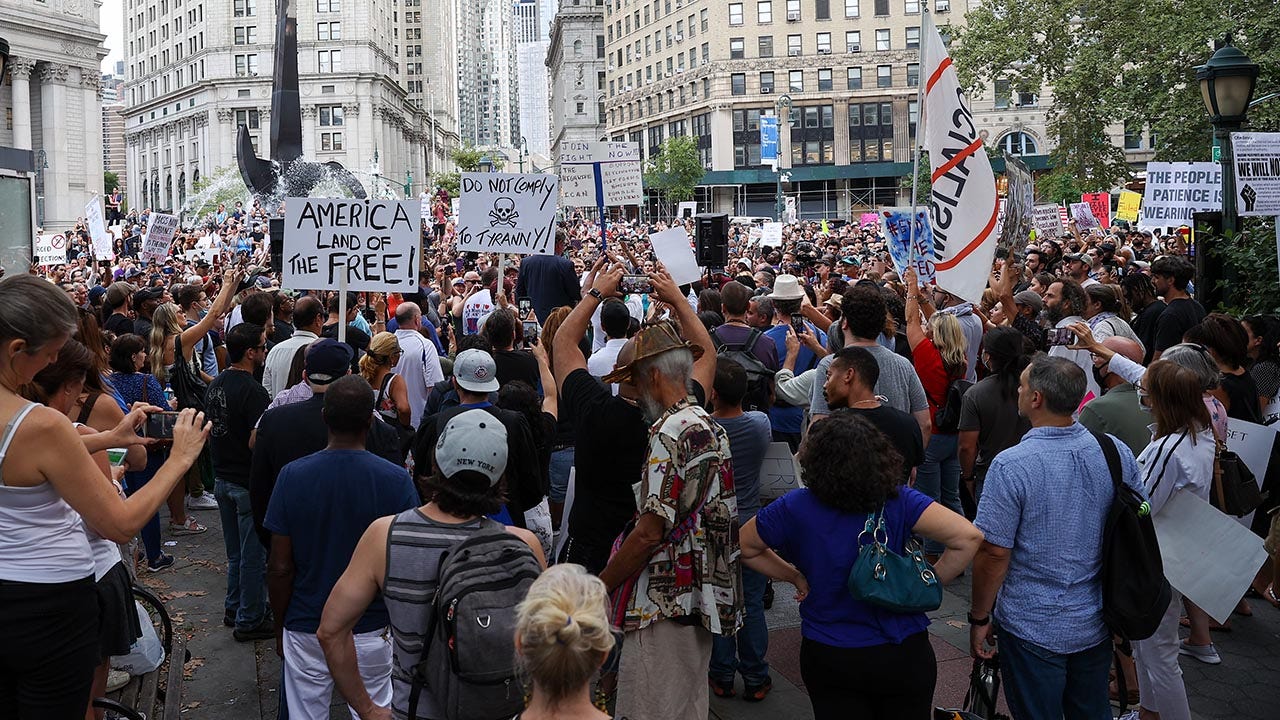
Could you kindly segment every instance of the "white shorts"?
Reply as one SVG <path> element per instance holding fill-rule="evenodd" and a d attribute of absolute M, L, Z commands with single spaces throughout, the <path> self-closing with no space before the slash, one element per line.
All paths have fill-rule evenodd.
<path fill-rule="evenodd" d="M 334 682 L 315 634 L 290 631 L 286 629 L 283 636 L 283 685 L 290 717 L 302 720 L 327 720 L 334 688 Z M 356 654 L 361 676 L 367 690 L 374 702 L 381 706 L 389 706 L 392 699 L 391 673 L 392 665 L 392 648 L 389 631 L 381 630 L 354 635 Z M 349 707 L 353 720 L 359 720 L 358 714 Z"/>

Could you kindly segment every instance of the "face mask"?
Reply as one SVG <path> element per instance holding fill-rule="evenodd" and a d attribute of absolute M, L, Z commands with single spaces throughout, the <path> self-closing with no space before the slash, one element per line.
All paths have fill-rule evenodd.
<path fill-rule="evenodd" d="M 1140 386 L 1137 390 L 1137 398 L 1140 409 L 1144 412 L 1149 413 L 1153 411 L 1148 402 L 1143 402 L 1148 400 L 1149 396 Z"/>
<path fill-rule="evenodd" d="M 1104 395 L 1106 391 L 1105 378 L 1111 373 L 1107 372 L 1103 372 L 1095 365 L 1092 369 L 1092 373 L 1095 381 L 1101 390 Z"/>

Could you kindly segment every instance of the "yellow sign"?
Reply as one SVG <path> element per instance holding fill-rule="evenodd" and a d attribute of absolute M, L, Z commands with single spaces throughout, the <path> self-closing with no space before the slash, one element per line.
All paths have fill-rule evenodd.
<path fill-rule="evenodd" d="M 1142 199 L 1142 195 L 1138 193 L 1129 191 L 1122 191 L 1120 194 L 1118 207 L 1115 218 L 1132 222 L 1137 222 L 1139 215 L 1140 207 Z"/>

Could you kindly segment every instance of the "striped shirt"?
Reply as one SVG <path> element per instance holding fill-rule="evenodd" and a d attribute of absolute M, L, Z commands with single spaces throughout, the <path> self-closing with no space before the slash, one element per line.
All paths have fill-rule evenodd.
<path fill-rule="evenodd" d="M 437 522 L 429 518 L 416 507 L 396 515 L 389 530 L 387 552 L 387 565 L 383 596 L 390 619 L 393 637 L 392 706 L 394 717 L 400 720 L 407 720 L 412 671 L 422 657 L 423 644 L 429 617 L 429 606 L 437 587 L 441 556 L 450 548 L 474 534 L 482 527 L 483 517 L 457 524 Z M 422 688 L 417 710 L 417 719 L 444 717 L 428 688 Z"/>

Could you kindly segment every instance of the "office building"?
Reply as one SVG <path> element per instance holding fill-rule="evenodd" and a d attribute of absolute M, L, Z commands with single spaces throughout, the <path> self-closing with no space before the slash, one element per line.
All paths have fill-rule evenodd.
<path fill-rule="evenodd" d="M 603 0 L 563 0 L 552 24 L 550 40 L 545 62 L 548 69 L 550 89 L 550 158 L 558 160 L 562 143 L 590 142 L 608 138 L 605 125 L 606 37 L 604 24 L 605 8 Z"/>

